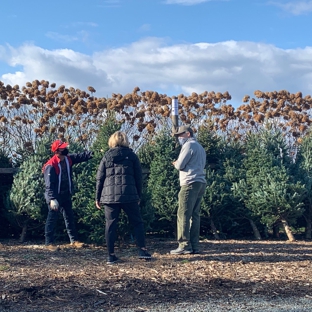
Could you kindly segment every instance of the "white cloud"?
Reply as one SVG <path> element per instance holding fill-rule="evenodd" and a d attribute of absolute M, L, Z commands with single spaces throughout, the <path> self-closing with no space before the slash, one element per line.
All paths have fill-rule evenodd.
<path fill-rule="evenodd" d="M 79 27 L 83 26 L 92 27 L 96 27 L 100 26 L 96 23 L 92 22 L 74 22 L 69 25 L 72 27 Z"/>
<path fill-rule="evenodd" d="M 143 24 L 139 29 L 140 32 L 147 32 L 151 30 L 151 25 L 149 24 Z"/>
<path fill-rule="evenodd" d="M 103 5 L 98 5 L 98 7 L 120 7 L 121 3 L 120 2 L 122 1 L 118 0 L 104 0 L 103 3 Z"/>
<path fill-rule="evenodd" d="M 164 4 L 178 4 L 188 6 L 195 5 L 207 2 L 214 1 L 232 1 L 230 0 L 165 0 Z"/>
<path fill-rule="evenodd" d="M 0 59 L 7 60 L 7 63 L 11 66 L 22 66 L 23 70 L 14 73 L 10 73 L 2 75 L 1 80 L 6 83 L 13 85 L 18 84 L 22 87 L 28 81 L 32 81 L 35 79 L 42 80 L 42 79 L 57 83 L 58 86 L 63 84 L 67 87 L 71 86 L 77 88 L 85 89 L 90 85 L 95 86 L 104 85 L 107 89 L 110 83 L 107 78 L 107 74 L 100 69 L 95 67 L 93 63 L 92 57 L 85 55 L 66 49 L 49 51 L 33 45 L 25 45 L 16 49 L 10 46 L 0 49 Z"/>
<path fill-rule="evenodd" d="M 83 42 L 87 42 L 89 37 L 89 33 L 87 31 L 83 30 L 76 32 L 76 34 L 74 35 L 68 35 L 62 34 L 55 32 L 48 32 L 44 35 L 49 38 L 59 42 L 65 42 L 65 43 L 77 41 Z"/>
<path fill-rule="evenodd" d="M 194 5 L 202 3 L 212 1 L 210 0 L 166 0 L 165 3 L 168 4 L 175 4 L 190 5 Z"/>
<path fill-rule="evenodd" d="M 60 34 L 59 33 L 50 31 L 45 34 L 46 36 L 47 37 L 56 41 L 69 42 L 77 41 L 79 40 L 77 36 L 68 35 Z"/>
<path fill-rule="evenodd" d="M 170 95 L 187 94 L 206 91 L 224 92 L 228 91 L 232 96 L 234 104 L 240 102 L 244 95 L 253 95 L 254 90 L 271 91 L 284 89 L 294 93 L 300 90 L 305 95 L 311 93 L 312 85 L 312 47 L 284 50 L 271 45 L 261 43 L 228 41 L 211 44 L 207 43 L 168 45 L 164 40 L 157 38 L 146 38 L 130 45 L 98 52 L 90 56 L 66 49 L 60 50 L 46 50 L 33 45 L 27 44 L 17 48 L 0 46 L 0 58 L 12 67 L 18 66 L 19 71 L 4 74 L 0 79 L 7 84 L 24 86 L 27 81 L 46 79 L 51 82 L 85 90 L 91 84 L 97 91 L 96 96 L 111 96 L 112 92 L 124 94 L 132 91 L 134 87 L 139 86 L 141 90 L 153 90 Z"/>
<path fill-rule="evenodd" d="M 270 2 L 268 3 L 276 6 L 279 7 L 285 11 L 289 12 L 294 15 L 300 15 L 307 14 L 311 12 L 312 12 L 312 1 L 291 1 L 286 3 L 282 2 Z"/>

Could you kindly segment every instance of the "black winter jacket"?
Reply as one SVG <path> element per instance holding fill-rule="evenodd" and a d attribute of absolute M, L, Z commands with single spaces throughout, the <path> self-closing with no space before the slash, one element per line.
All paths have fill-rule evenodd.
<path fill-rule="evenodd" d="M 103 157 L 98 169 L 96 179 L 96 201 L 97 201 L 103 204 L 124 203 L 139 201 L 142 194 L 142 171 L 140 162 L 136 154 L 129 147 L 116 147 L 110 149 Z"/>
<path fill-rule="evenodd" d="M 49 204 L 52 199 L 56 199 L 59 200 L 59 194 L 60 176 L 61 172 L 57 175 L 55 168 L 48 162 L 44 167 L 44 172 L 43 170 L 44 175 L 45 185 L 45 198 L 47 203 Z M 69 154 L 68 157 L 69 157 L 71 161 L 70 166 L 70 173 L 69 171 L 71 189 L 69 191 L 72 195 L 73 191 L 72 170 L 72 165 L 87 161 L 92 158 L 93 152 L 87 151 L 82 153 L 76 154 Z"/>

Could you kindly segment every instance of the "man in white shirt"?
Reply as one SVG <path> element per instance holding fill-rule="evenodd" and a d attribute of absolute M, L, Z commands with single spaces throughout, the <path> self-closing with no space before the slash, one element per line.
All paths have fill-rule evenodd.
<path fill-rule="evenodd" d="M 179 142 L 182 146 L 178 159 L 172 163 L 179 172 L 179 178 L 181 187 L 178 198 L 179 198 L 179 206 L 177 214 L 177 240 L 179 244 L 178 248 L 170 251 L 170 254 L 176 255 L 185 254 L 199 253 L 200 216 L 200 204 L 206 188 L 205 170 L 206 160 L 206 154 L 204 149 L 196 140 L 193 136 L 193 131 L 189 125 L 185 125 L 180 127 L 174 135 L 178 138 Z"/>

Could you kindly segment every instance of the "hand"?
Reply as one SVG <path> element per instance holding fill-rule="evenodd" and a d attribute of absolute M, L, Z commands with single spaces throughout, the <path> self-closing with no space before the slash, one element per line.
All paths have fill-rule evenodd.
<path fill-rule="evenodd" d="M 58 211 L 59 205 L 58 201 L 55 199 L 54 199 L 50 201 L 50 208 L 55 211 Z"/>
<path fill-rule="evenodd" d="M 97 209 L 101 210 L 101 207 L 99 201 L 96 201 L 95 204 L 97 208 Z"/>
<path fill-rule="evenodd" d="M 171 163 L 173 164 L 171 165 L 175 166 L 176 161 L 175 161 Z"/>

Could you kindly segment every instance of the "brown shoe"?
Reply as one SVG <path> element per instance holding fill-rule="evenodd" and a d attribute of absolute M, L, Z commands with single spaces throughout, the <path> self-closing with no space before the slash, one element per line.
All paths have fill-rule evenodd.
<path fill-rule="evenodd" d="M 49 244 L 50 245 L 46 245 L 45 248 L 50 251 L 54 252 L 60 250 L 60 248 L 59 247 L 55 245 Z"/>
<path fill-rule="evenodd" d="M 70 243 L 70 245 L 71 247 L 79 249 L 80 248 L 86 247 L 85 246 L 85 244 L 81 242 L 77 241 L 76 241 L 72 243 Z"/>

